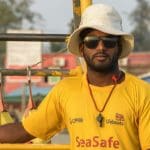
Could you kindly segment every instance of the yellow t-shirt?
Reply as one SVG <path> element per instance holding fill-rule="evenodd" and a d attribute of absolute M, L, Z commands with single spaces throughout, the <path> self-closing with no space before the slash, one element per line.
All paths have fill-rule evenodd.
<path fill-rule="evenodd" d="M 71 150 L 110 150 L 114 149 L 125 150 L 145 150 L 150 148 L 150 85 L 147 83 L 129 74 L 125 74 L 125 81 L 117 85 L 112 94 L 102 114 L 104 117 L 104 123 L 102 127 L 100 127 L 98 122 L 96 119 L 99 113 L 96 109 L 91 97 L 87 84 L 85 76 L 81 77 L 72 77 L 66 78 L 59 82 L 45 98 L 40 105 L 37 110 L 24 120 L 23 123 L 24 128 L 31 134 L 35 136 L 40 138 L 47 139 L 51 137 L 64 128 L 67 127 L 70 135 L 71 145 Z M 101 110 L 113 86 L 99 87 L 90 85 L 98 108 Z"/>

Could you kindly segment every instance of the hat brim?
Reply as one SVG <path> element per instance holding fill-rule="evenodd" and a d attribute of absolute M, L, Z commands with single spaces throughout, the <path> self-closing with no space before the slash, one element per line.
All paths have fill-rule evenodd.
<path fill-rule="evenodd" d="M 125 32 L 123 32 L 119 30 L 111 29 L 113 28 L 109 29 L 107 26 L 107 32 L 105 28 L 106 27 L 102 27 L 100 28 L 96 26 L 91 25 L 93 26 L 92 27 L 90 26 L 85 26 L 87 27 L 83 26 L 82 28 L 82 26 L 74 31 L 69 38 L 69 40 L 67 44 L 68 50 L 72 53 L 78 56 L 81 56 L 79 48 L 79 36 L 80 32 L 84 30 L 85 29 L 89 28 L 98 30 L 102 32 L 114 35 L 118 35 L 121 36 L 122 44 L 122 50 L 121 54 L 119 58 L 122 58 L 127 57 L 132 50 L 134 46 L 134 37 L 132 35 Z"/>

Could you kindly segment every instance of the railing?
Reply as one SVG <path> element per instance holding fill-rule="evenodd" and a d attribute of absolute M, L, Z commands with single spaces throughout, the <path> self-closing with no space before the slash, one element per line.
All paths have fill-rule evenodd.
<path fill-rule="evenodd" d="M 22 34 L 24 33 L 20 34 L 8 33 L 2 33 L 4 34 L 0 34 L 0 41 L 43 41 L 47 42 L 45 41 L 58 42 L 65 42 L 66 38 L 70 35 L 66 34 Z"/>
<path fill-rule="evenodd" d="M 34 144 L 0 144 L 0 150 L 70 150 L 69 145 L 59 145 L 51 144 L 53 145 L 49 144 L 36 144 L 38 145 Z"/>
<path fill-rule="evenodd" d="M 76 74 L 70 72 L 70 70 L 64 69 L 30 69 L 31 75 L 34 76 L 64 76 L 62 77 L 67 76 L 75 76 Z M 4 76 L 27 76 L 28 72 L 28 70 L 26 69 L 0 69 L 0 73 Z"/>

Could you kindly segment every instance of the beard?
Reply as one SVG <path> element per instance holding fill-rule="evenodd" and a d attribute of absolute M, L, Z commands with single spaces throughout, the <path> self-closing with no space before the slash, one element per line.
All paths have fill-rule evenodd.
<path fill-rule="evenodd" d="M 118 56 L 119 55 L 115 54 L 111 57 L 110 56 L 106 54 L 101 52 L 102 53 L 97 53 L 91 57 L 91 58 L 84 53 L 83 52 L 83 56 L 86 62 L 88 68 L 93 71 L 101 73 L 109 73 L 115 71 L 118 66 Z M 106 57 L 106 59 L 104 61 L 96 62 L 94 60 L 97 55 L 102 55 Z"/>

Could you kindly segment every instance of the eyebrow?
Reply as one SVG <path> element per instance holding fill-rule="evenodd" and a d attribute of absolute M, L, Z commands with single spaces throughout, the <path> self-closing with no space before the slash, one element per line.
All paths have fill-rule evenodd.
<path fill-rule="evenodd" d="M 119 39 L 121 37 L 119 36 L 110 35 L 104 36 L 92 35 L 89 35 L 85 36 L 83 40 L 88 37 L 92 37 L 105 38 L 113 38 L 111 39 L 115 38 L 113 39 Z"/>
<path fill-rule="evenodd" d="M 114 38 L 119 37 L 121 36 L 113 35 L 103 35 L 105 36 L 94 35 L 90 34 L 92 35 L 87 35 L 83 38 L 90 36 L 103 37 L 110 37 L 111 38 L 116 37 Z"/>

